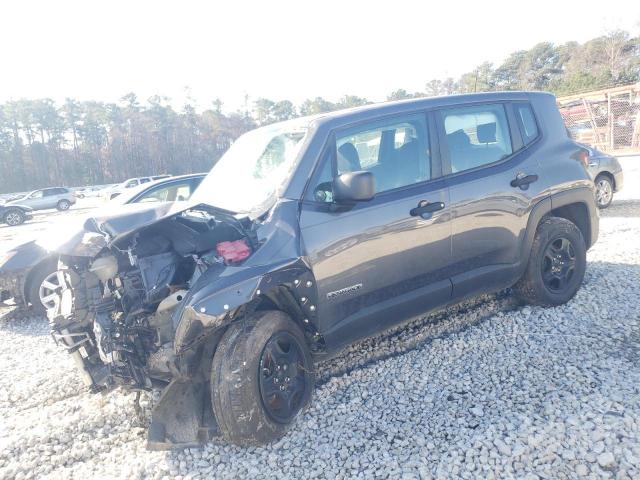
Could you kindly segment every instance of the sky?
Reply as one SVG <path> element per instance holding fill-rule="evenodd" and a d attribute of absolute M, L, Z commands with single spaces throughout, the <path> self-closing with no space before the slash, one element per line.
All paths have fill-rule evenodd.
<path fill-rule="evenodd" d="M 319 95 L 333 102 L 346 93 L 381 102 L 392 91 L 401 88 L 411 91 L 423 90 L 425 83 L 434 78 L 456 77 L 487 60 L 499 64 L 514 50 L 529 48 L 541 41 L 560 43 L 573 40 L 581 42 L 615 29 L 640 31 L 640 0 L 577 1 L 427 1 L 291 0 L 175 1 L 114 0 L 54 1 L 11 0 L 0 2 L 0 103 L 9 99 L 49 97 L 61 102 L 65 97 L 113 102 L 132 90 L 142 100 L 156 94 L 169 97 L 178 109 L 188 96 L 195 101 L 199 110 L 211 107 L 214 98 L 221 98 L 225 112 L 242 108 L 247 94 L 251 98 L 289 99 L 297 104 Z"/>

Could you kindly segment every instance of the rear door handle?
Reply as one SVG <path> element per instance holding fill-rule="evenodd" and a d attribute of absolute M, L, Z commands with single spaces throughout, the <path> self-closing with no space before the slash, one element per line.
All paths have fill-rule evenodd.
<path fill-rule="evenodd" d="M 513 187 L 518 187 L 525 191 L 528 188 L 529 184 L 536 182 L 538 179 L 538 175 L 533 174 L 527 175 L 523 173 L 519 173 L 514 180 L 511 181 L 510 184 Z"/>
<path fill-rule="evenodd" d="M 410 216 L 420 216 L 426 219 L 430 218 L 432 213 L 444 209 L 445 205 L 443 202 L 434 202 L 430 203 L 425 200 L 419 202 L 418 206 L 410 210 Z"/>

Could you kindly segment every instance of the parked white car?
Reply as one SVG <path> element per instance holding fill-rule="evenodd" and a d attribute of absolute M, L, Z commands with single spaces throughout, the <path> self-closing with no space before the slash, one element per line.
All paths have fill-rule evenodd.
<path fill-rule="evenodd" d="M 126 189 L 133 188 L 146 183 L 153 181 L 168 178 L 172 175 L 165 174 L 163 175 L 152 176 L 146 177 L 137 177 L 128 179 L 121 183 L 116 185 L 110 189 L 106 190 L 104 195 L 106 200 L 110 200 L 118 196 L 123 193 Z"/>

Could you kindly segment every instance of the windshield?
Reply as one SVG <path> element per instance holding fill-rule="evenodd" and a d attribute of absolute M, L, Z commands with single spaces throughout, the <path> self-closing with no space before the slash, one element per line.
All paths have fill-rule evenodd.
<path fill-rule="evenodd" d="M 289 177 L 295 166 L 302 143 L 308 128 L 309 119 L 300 119 L 266 126 L 249 132 L 238 138 L 214 166 L 196 190 L 191 199 L 193 204 L 204 203 L 238 213 L 247 213 L 254 212 L 267 204 Z"/>

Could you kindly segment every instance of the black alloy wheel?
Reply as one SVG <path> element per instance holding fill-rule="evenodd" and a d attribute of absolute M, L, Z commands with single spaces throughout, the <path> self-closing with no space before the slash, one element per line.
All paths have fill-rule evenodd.
<path fill-rule="evenodd" d="M 544 284 L 548 289 L 554 293 L 562 293 L 571 285 L 571 281 L 575 272 L 576 260 L 576 256 L 575 249 L 569 239 L 563 237 L 559 237 L 551 241 L 547 246 L 542 260 L 543 264 L 541 269 Z"/>
<path fill-rule="evenodd" d="M 306 385 L 304 370 L 304 359 L 301 347 L 295 337 L 288 332 L 279 332 L 271 338 L 265 346 L 260 361 L 260 376 L 259 380 L 260 392 L 264 408 L 269 416 L 275 421 L 281 423 L 289 423 L 302 407 Z"/>

